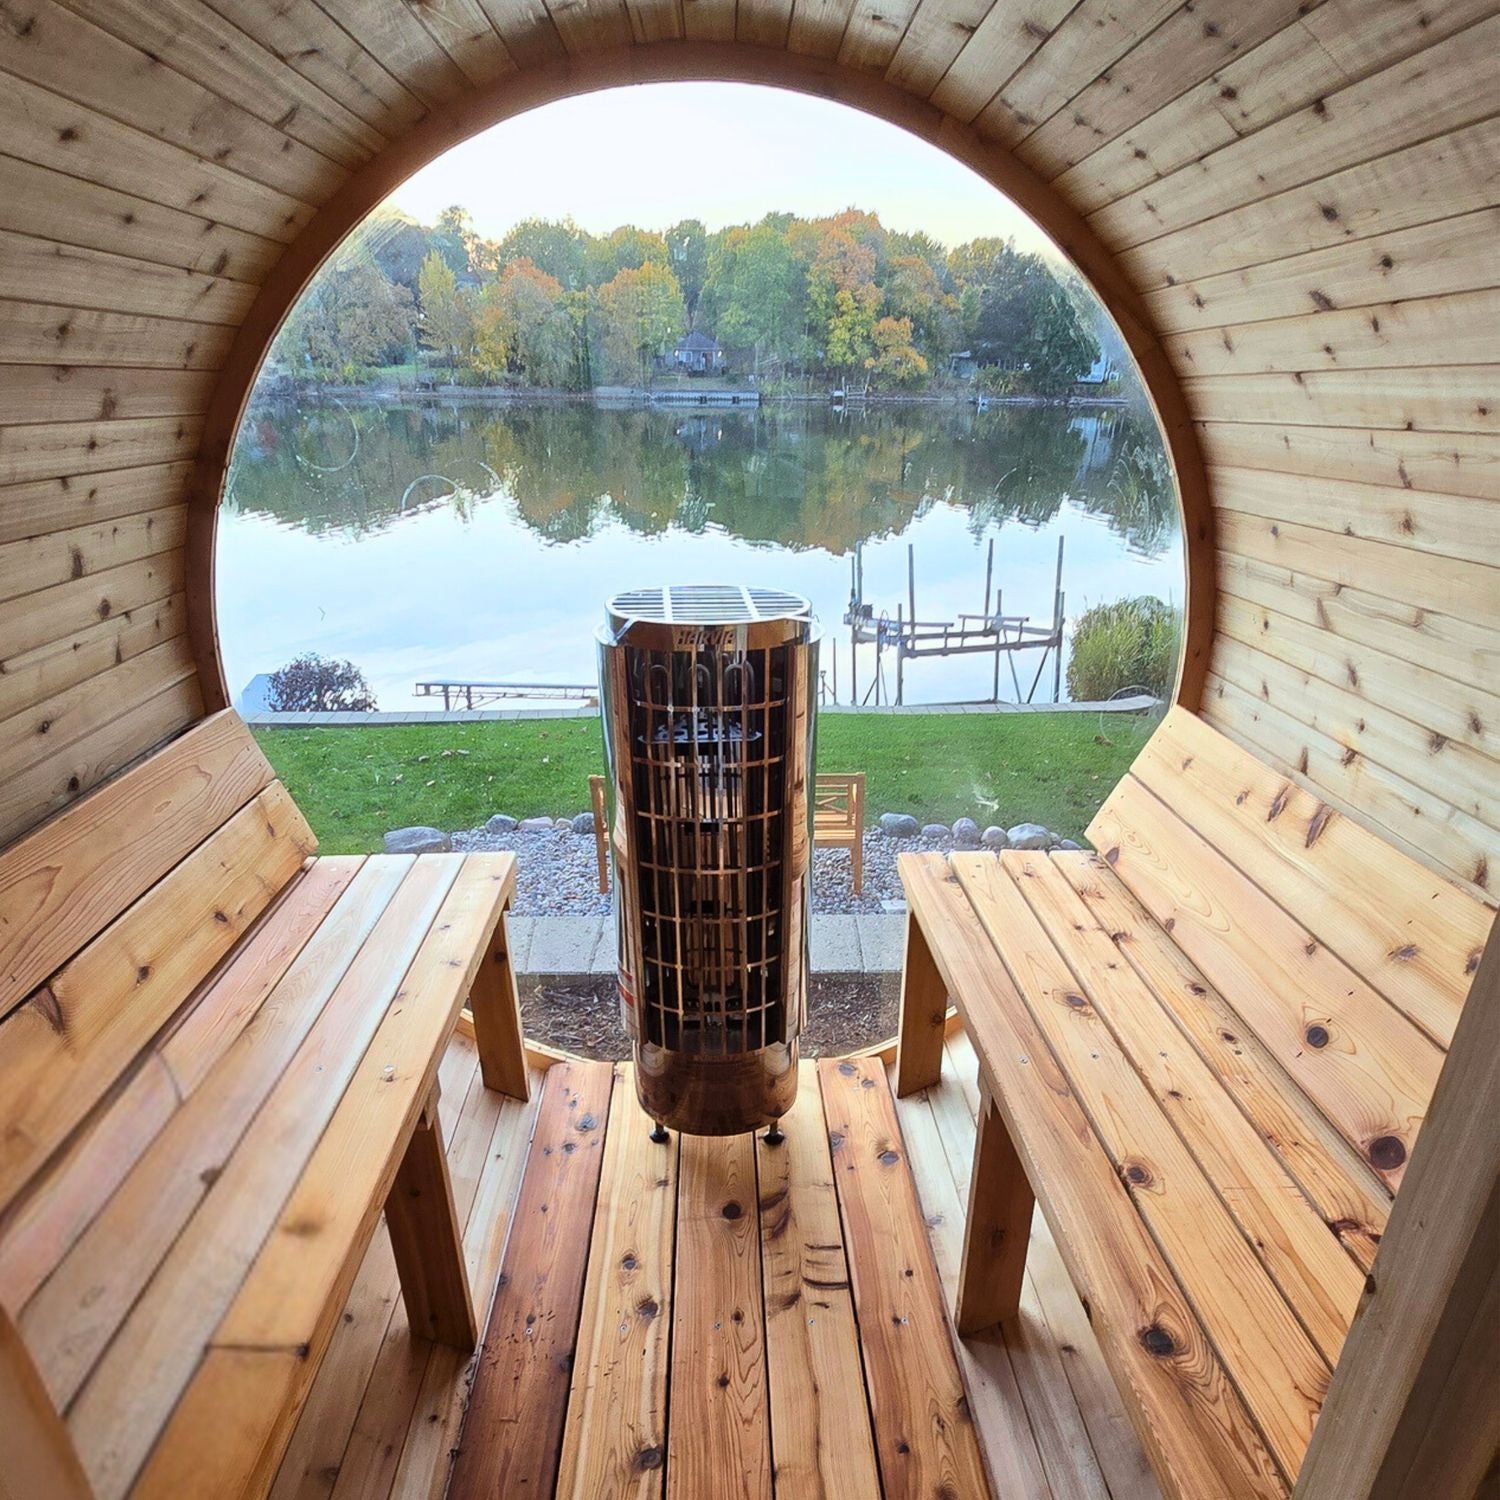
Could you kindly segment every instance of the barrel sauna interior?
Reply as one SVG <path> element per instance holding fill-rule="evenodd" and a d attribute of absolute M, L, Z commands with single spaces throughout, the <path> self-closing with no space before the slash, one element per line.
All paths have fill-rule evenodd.
<path fill-rule="evenodd" d="M 227 703 L 213 616 L 215 521 L 229 451 L 250 385 L 281 318 L 324 257 L 409 172 L 488 124 L 565 95 L 637 82 L 710 79 L 771 84 L 835 99 L 894 122 L 954 155 L 1033 215 L 1092 282 L 1119 324 L 1149 388 L 1177 475 L 1188 551 L 1187 646 L 1176 699 L 1304 791 L 1492 907 L 1496 899 L 1500 488 L 1496 230 L 1500 225 L 1500 15 L 1494 0 L 1047 0 L 1022 8 L 977 0 L 915 0 L 882 9 L 840 0 L 538 5 L 512 0 L 114 0 L 12 0 L 0 39 L 0 854 Z M 1297 1494 L 1336 1500 L 1431 1494 L 1443 1460 L 1489 1442 L 1491 1409 L 1475 1408 L 1463 1334 L 1494 1305 L 1494 1260 L 1469 1255 L 1493 1223 L 1494 1133 L 1484 1115 L 1499 1046 L 1492 1027 L 1453 1052 L 1428 1130 L 1458 1144 L 1435 1175 L 1440 1211 L 1382 1245 L 1356 1350 L 1341 1367 L 1319 1437 L 1323 1458 Z M 455 1431 L 442 1362 L 424 1352 L 397 1375 L 356 1312 L 341 1345 L 358 1390 L 313 1394 L 318 1430 L 301 1429 L 276 1493 L 368 1482 L 369 1493 L 422 1493 Z M 967 1377 L 980 1431 L 1017 1460 L 1016 1493 L 1122 1495 L 1149 1484 L 1101 1410 L 1108 1382 L 1085 1361 L 1061 1386 L 1032 1385 L 1023 1349 Z M 698 1197 L 706 1160 L 683 1147 L 678 1264 L 741 1266 L 710 1230 L 749 1223 Z M 56 918 L 82 947 L 103 919 L 80 894 Z M 725 1473 L 762 1472 L 711 1423 L 683 1442 L 722 1446 Z M 495 1136 L 483 1097 L 448 1091 L 450 1113 Z M 643 1485 L 675 1461 L 645 1444 L 628 1455 Z M 585 1220 L 573 1237 L 627 1253 L 606 1220 Z M 1425 1272 L 1382 1284 L 1381 1266 L 1410 1264 L 1418 1233 Z M 756 1167 L 744 1154 L 718 1164 L 742 1182 Z M 0 945 L 17 943 L 14 914 L 0 908 Z M 475 1208 L 504 1198 L 487 1174 Z M 363 1306 L 390 1307 L 376 1276 Z"/>

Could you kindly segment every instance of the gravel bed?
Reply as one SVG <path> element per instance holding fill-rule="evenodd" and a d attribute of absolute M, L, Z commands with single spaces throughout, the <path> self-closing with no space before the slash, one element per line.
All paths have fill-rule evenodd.
<path fill-rule="evenodd" d="M 557 829 L 491 834 L 478 829 L 453 834 L 453 849 L 464 851 L 512 851 L 520 856 L 514 913 L 519 916 L 605 916 L 612 911 L 611 895 L 598 893 L 593 835 Z M 850 888 L 849 851 L 837 849 L 814 849 L 813 911 L 834 914 L 878 914 L 904 898 L 895 862 L 899 853 L 952 849 L 952 840 L 924 837 L 896 839 L 876 829 L 864 834 L 864 878 L 862 895 L 855 897 Z"/>
<path fill-rule="evenodd" d="M 548 976 L 544 979 L 522 975 L 519 987 L 526 1034 L 536 1041 L 591 1059 L 618 1060 L 629 1056 L 614 978 L 606 975 Z M 889 1040 L 896 1033 L 899 998 L 899 975 L 815 975 L 811 978 L 806 1022 L 801 1039 L 801 1056 L 841 1055 Z"/>

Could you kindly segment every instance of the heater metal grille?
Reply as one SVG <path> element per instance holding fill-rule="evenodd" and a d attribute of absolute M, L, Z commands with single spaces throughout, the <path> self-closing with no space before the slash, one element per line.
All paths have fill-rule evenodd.
<path fill-rule="evenodd" d="M 729 654 L 715 649 L 690 653 L 626 649 L 636 857 L 636 886 L 642 946 L 638 996 L 642 1034 L 650 1041 L 675 1051 L 724 1054 L 758 1048 L 784 1037 L 784 944 L 788 646 Z"/>

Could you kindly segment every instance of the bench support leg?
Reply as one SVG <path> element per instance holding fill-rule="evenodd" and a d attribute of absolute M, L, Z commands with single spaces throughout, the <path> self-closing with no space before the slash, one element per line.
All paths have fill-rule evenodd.
<path fill-rule="evenodd" d="M 478 1330 L 437 1110 L 437 1093 L 435 1088 L 409 1143 L 386 1202 L 386 1218 L 412 1332 L 465 1351 L 476 1347 Z"/>
<path fill-rule="evenodd" d="M 853 894 L 857 896 L 862 893 L 863 879 L 863 849 L 861 832 L 856 829 L 850 848 L 851 874 L 851 885 Z"/>
<path fill-rule="evenodd" d="M 523 1101 L 529 1097 L 529 1082 L 516 981 L 510 958 L 508 911 L 501 914 L 489 951 L 485 956 L 472 987 L 469 1000 L 484 1086 Z"/>
<path fill-rule="evenodd" d="M 939 1082 L 947 1017 L 947 988 L 935 964 L 926 938 L 914 913 L 908 913 L 902 980 L 896 1070 L 896 1092 L 901 1098 Z"/>
<path fill-rule="evenodd" d="M 964 1249 L 954 1318 L 959 1334 L 965 1337 L 1013 1317 L 1019 1308 L 1035 1200 L 1020 1159 L 987 1088 L 982 1093 L 964 1239 Z"/>

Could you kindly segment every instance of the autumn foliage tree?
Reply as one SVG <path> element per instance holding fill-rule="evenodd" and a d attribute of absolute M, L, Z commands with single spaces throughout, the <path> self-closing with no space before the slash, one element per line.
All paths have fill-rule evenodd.
<path fill-rule="evenodd" d="M 597 292 L 598 307 L 605 326 L 604 336 L 606 351 L 615 370 L 626 377 L 638 376 L 642 383 L 650 384 L 653 360 L 681 335 L 687 322 L 680 284 L 668 266 L 649 260 L 638 269 L 623 269 Z"/>
<path fill-rule="evenodd" d="M 765 379 L 784 374 L 907 386 L 946 372 L 951 354 L 967 350 L 990 387 L 1049 395 L 1067 392 L 1105 349 L 1123 360 L 1123 345 L 1077 276 L 1008 240 L 982 237 L 950 249 L 923 232 L 889 230 L 875 214 L 853 209 L 811 220 L 783 212 L 711 232 L 698 220 L 686 219 L 661 232 L 628 224 L 598 235 L 567 219 L 522 221 L 496 241 L 483 237 L 466 211 L 455 205 L 426 227 L 389 208 L 379 211 L 312 283 L 277 345 L 278 356 L 312 378 L 353 378 L 362 367 L 389 362 L 411 348 L 413 325 L 434 362 L 481 380 L 586 389 L 602 379 L 650 382 L 656 362 L 689 327 L 716 337 L 727 354 L 727 373 Z"/>
<path fill-rule="evenodd" d="M 267 705 L 272 712 L 374 711 L 376 707 L 376 699 L 361 671 L 350 660 L 329 660 L 316 653 L 307 653 L 295 659 L 271 675 Z"/>

